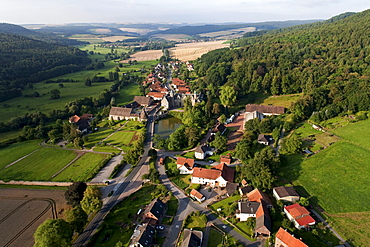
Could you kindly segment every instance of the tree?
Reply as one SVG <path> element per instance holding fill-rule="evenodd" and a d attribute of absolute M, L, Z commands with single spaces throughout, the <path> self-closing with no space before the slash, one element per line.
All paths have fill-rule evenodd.
<path fill-rule="evenodd" d="M 71 185 L 70 185 L 64 195 L 67 202 L 67 204 L 71 205 L 74 207 L 78 206 L 80 202 L 83 198 L 85 190 L 86 190 L 87 186 L 84 182 L 75 182 Z"/>
<path fill-rule="evenodd" d="M 250 232 L 254 232 L 254 231 L 256 224 L 256 218 L 254 217 L 249 217 L 246 222 L 247 227 L 252 231 Z"/>
<path fill-rule="evenodd" d="M 299 136 L 294 134 L 289 138 L 285 138 L 282 144 L 282 153 L 285 154 L 291 154 L 298 153 L 300 150 L 302 145 L 302 141 L 299 137 Z"/>
<path fill-rule="evenodd" d="M 308 198 L 302 197 L 301 196 L 299 200 L 300 201 L 296 202 L 302 206 L 306 206 L 305 207 L 309 206 L 310 203 Z"/>
<path fill-rule="evenodd" d="M 80 202 L 82 209 L 88 214 L 92 214 L 90 213 L 97 212 L 102 206 L 102 202 L 100 198 L 100 192 L 98 188 L 97 187 L 89 186 L 88 186 L 84 193 L 84 196 L 81 202 Z"/>
<path fill-rule="evenodd" d="M 244 163 L 249 159 L 251 158 L 251 154 L 250 151 L 252 143 L 248 140 L 247 139 L 243 139 L 238 143 L 237 143 L 234 154 L 235 157 L 239 159 Z"/>
<path fill-rule="evenodd" d="M 74 232 L 81 233 L 87 221 L 88 217 L 88 216 L 85 211 L 80 207 L 82 206 L 77 206 L 71 209 L 67 209 L 66 214 L 66 220 L 69 224 L 70 222 L 71 227 Z"/>
<path fill-rule="evenodd" d="M 50 98 L 53 99 L 59 99 L 60 97 L 60 91 L 58 89 L 54 89 L 50 91 Z"/>
<path fill-rule="evenodd" d="M 48 132 L 48 136 L 51 142 L 54 143 L 55 143 L 55 141 L 62 137 L 62 135 L 58 129 L 53 129 Z"/>
<path fill-rule="evenodd" d="M 218 103 L 214 103 L 213 106 L 212 110 L 212 114 L 216 115 L 217 117 L 219 115 L 221 111 L 220 106 Z"/>
<path fill-rule="evenodd" d="M 34 247 L 44 247 L 55 246 L 66 247 L 71 246 L 72 234 L 73 233 L 71 227 L 67 222 L 62 219 L 48 219 L 38 227 L 34 235 L 35 242 Z"/>
<path fill-rule="evenodd" d="M 221 88 L 220 95 L 219 97 L 222 105 L 224 105 L 226 112 L 227 114 L 228 112 L 228 106 L 230 106 L 234 104 L 235 103 L 237 94 L 234 88 L 230 86 L 225 86 Z"/>
<path fill-rule="evenodd" d="M 227 150 L 227 138 L 219 133 L 217 133 L 214 140 L 211 142 L 211 146 L 215 147 L 217 149 L 217 153 L 221 153 Z"/>
<path fill-rule="evenodd" d="M 88 77 L 85 81 L 85 86 L 91 86 L 92 84 L 92 80 L 89 78 Z"/>
<path fill-rule="evenodd" d="M 74 145 L 77 147 L 82 148 L 84 144 L 84 142 L 83 138 L 79 137 L 76 137 L 73 141 Z"/>

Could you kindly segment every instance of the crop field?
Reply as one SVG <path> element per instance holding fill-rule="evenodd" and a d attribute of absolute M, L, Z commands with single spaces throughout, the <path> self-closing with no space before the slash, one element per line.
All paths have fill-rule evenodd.
<path fill-rule="evenodd" d="M 128 63 L 129 60 L 144 61 L 151 60 L 155 60 L 160 58 L 163 54 L 162 50 L 148 50 L 144 51 L 141 51 L 136 53 L 132 55 L 131 55 L 129 59 L 120 61 L 122 63 Z"/>
<path fill-rule="evenodd" d="M 78 159 L 54 178 L 53 177 L 52 181 L 62 181 L 60 182 L 69 181 L 82 181 L 86 182 L 90 179 L 97 173 L 101 163 L 108 155 L 103 154 L 93 153 L 86 153 Z"/>
<path fill-rule="evenodd" d="M 153 31 L 157 31 L 155 30 L 148 29 L 132 28 L 118 28 L 122 31 L 137 33 L 139 33 L 141 35 L 145 35 L 150 32 Z"/>
<path fill-rule="evenodd" d="M 85 147 L 87 148 L 91 148 L 99 142 L 100 142 L 110 134 L 114 132 L 114 129 L 113 129 L 106 127 L 102 127 L 98 129 L 99 130 L 95 132 L 88 135 L 88 142 L 85 143 Z"/>
<path fill-rule="evenodd" d="M 93 44 L 98 44 L 106 41 L 110 42 L 114 42 L 132 38 L 134 37 L 126 36 L 113 36 L 97 35 L 85 34 L 87 35 L 79 34 L 70 37 L 69 39 L 73 39 L 81 41 L 85 41 L 90 43 Z M 96 30 L 98 30 L 97 28 Z"/>
<path fill-rule="evenodd" d="M 191 61 L 196 59 L 200 57 L 204 54 L 209 52 L 210 51 L 217 49 L 228 47 L 231 45 L 229 44 L 224 44 L 224 41 L 214 41 L 210 42 L 205 42 L 191 43 L 177 44 L 176 47 L 170 49 L 170 55 L 182 61 Z"/>
<path fill-rule="evenodd" d="M 370 119 L 351 124 L 349 124 L 341 128 L 338 128 L 332 131 L 335 133 L 335 134 L 343 138 L 351 141 L 368 149 L 370 149 L 370 143 L 367 137 L 369 137 L 370 135 Z"/>
<path fill-rule="evenodd" d="M 291 104 L 299 99 L 302 95 L 303 94 L 294 94 L 292 95 L 287 95 L 275 96 L 271 96 L 265 99 L 261 104 L 265 105 L 269 105 L 282 106 L 286 108 L 290 108 Z"/>
<path fill-rule="evenodd" d="M 155 35 L 154 36 L 154 37 L 163 39 L 171 41 L 175 41 L 179 42 L 183 41 L 187 39 L 191 39 L 192 37 L 188 35 L 184 34 L 157 34 Z"/>
<path fill-rule="evenodd" d="M 33 235 L 37 228 L 45 219 L 59 217 L 61 217 L 57 215 L 67 207 L 64 197 L 64 191 L 58 190 L 42 190 L 18 189 L 0 188 L 0 220 L 0 246 L 19 246 L 32 247 L 34 243 Z"/>
<path fill-rule="evenodd" d="M 249 32 L 257 31 L 255 27 L 247 27 L 245 28 L 234 29 L 228 30 L 215 32 L 203 33 L 198 35 L 201 37 L 215 37 L 226 36 L 230 36 L 232 35 L 236 37 L 241 37 L 244 33 Z M 222 37 L 225 38 L 227 37 Z"/>
<path fill-rule="evenodd" d="M 41 148 L 41 146 L 37 145 L 42 141 L 40 140 L 33 140 L 31 141 L 27 141 L 13 144 L 7 147 L 3 148 L 0 149 L 0 158 L 1 156 L 0 163 L 0 169 L 6 168 L 4 167 L 15 161 L 27 155 L 36 150 Z M 0 175 L 0 180 L 3 177 Z M 1 174 L 1 169 L 0 173 Z"/>
<path fill-rule="evenodd" d="M 69 150 L 54 148 L 43 147 L 38 151 L 30 155 L 24 159 L 5 169 L 0 170 L 0 178 L 7 180 L 14 180 L 37 181 L 49 181 L 52 175 L 59 171 L 62 168 L 74 159 L 78 155 L 74 152 Z"/>

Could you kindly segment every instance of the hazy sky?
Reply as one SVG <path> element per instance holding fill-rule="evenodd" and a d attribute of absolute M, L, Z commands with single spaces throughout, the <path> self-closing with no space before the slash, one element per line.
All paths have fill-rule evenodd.
<path fill-rule="evenodd" d="M 132 22 L 190 23 L 252 22 L 286 20 L 327 19 L 338 14 L 350 11 L 353 12 L 359 12 L 370 8 L 370 0 L 267 0 L 263 1 L 259 0 L 1 0 L 0 15 L 0 22 L 4 22 L 18 24 L 47 24 L 70 23 L 105 22 L 117 22 L 121 23 Z"/>

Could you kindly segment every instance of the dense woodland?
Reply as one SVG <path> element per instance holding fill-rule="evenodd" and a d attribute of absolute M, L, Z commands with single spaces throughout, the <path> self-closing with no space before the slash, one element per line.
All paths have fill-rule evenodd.
<path fill-rule="evenodd" d="M 87 66 L 91 62 L 86 53 L 76 48 L 72 47 L 53 44 L 31 39 L 23 36 L 11 34 L 0 33 L 0 102 L 21 95 L 21 91 L 27 84 L 36 82 L 79 70 Z"/>
<path fill-rule="evenodd" d="M 310 117 L 314 111 L 320 121 L 337 115 L 342 112 L 350 111 L 354 112 L 370 110 L 370 91 L 369 86 L 370 66 L 370 38 L 368 34 L 370 30 L 370 10 L 335 21 L 304 25 L 276 33 L 242 39 L 237 43 L 244 46 L 237 49 L 221 49 L 206 54 L 196 61 L 196 73 L 204 78 L 192 85 L 194 90 L 201 91 L 208 89 L 215 95 L 219 87 L 226 84 L 234 87 L 241 97 L 256 92 L 261 92 L 274 95 L 297 93 L 303 92 L 304 96 L 293 105 L 291 109 L 297 119 L 302 119 Z"/>

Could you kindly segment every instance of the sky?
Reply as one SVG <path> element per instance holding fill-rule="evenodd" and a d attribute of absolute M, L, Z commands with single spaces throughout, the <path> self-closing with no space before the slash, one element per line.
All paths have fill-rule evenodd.
<path fill-rule="evenodd" d="M 295 20 L 326 19 L 345 12 L 360 12 L 370 8 L 370 0 L 178 0 L 82 0 L 1 0 L 0 15 L 0 22 L 19 24 L 51 24 L 74 23 L 187 23 L 191 24 L 196 23 L 253 22 Z"/>

